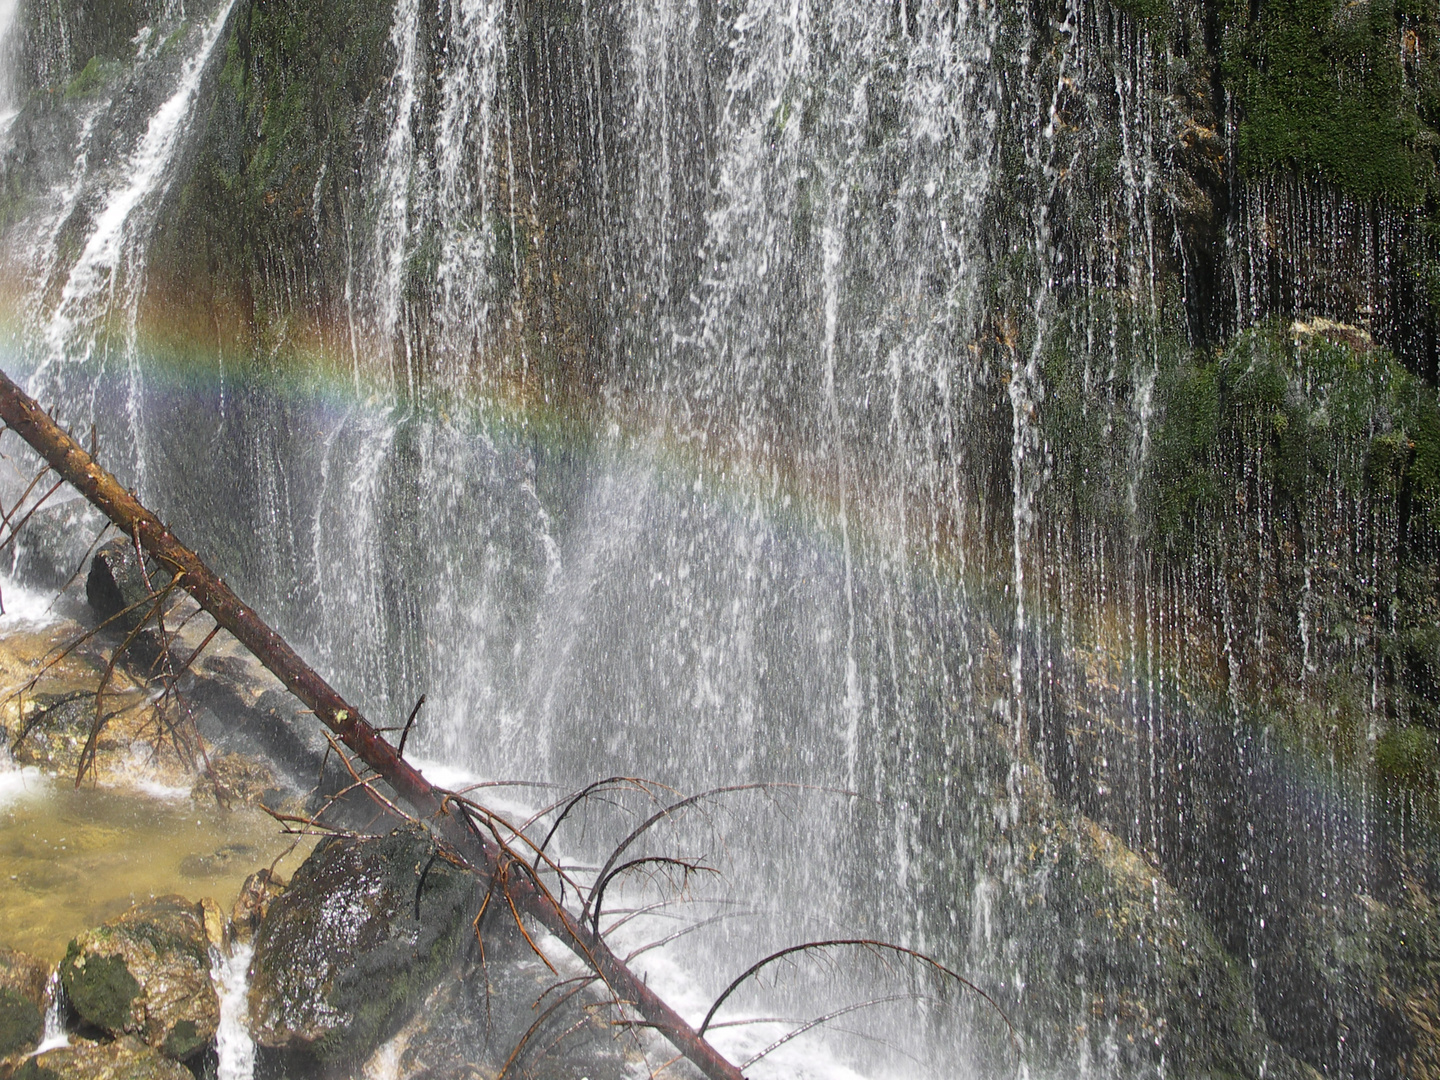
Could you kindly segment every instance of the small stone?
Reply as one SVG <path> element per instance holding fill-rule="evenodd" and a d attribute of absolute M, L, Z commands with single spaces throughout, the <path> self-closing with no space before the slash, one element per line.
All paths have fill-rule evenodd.
<path fill-rule="evenodd" d="M 200 909 L 206 937 L 211 946 L 217 948 L 223 947 L 225 938 L 226 920 L 218 905 L 213 899 L 207 897 L 201 899 L 198 905 Z"/>
<path fill-rule="evenodd" d="M 151 1047 L 176 1060 L 189 1059 L 209 1045 L 218 1025 L 219 1001 L 210 979 L 209 945 L 202 908 L 178 896 L 166 896 L 135 906 L 113 921 L 73 939 L 59 968 L 67 999 L 83 1021 L 111 1035 L 131 1034 L 139 1036 Z"/>
<path fill-rule="evenodd" d="M 233 906 L 231 916 L 231 933 L 233 941 L 246 942 L 250 940 L 260 925 L 271 903 L 285 888 L 285 881 L 268 869 L 263 869 L 250 875 L 245 881 Z"/>

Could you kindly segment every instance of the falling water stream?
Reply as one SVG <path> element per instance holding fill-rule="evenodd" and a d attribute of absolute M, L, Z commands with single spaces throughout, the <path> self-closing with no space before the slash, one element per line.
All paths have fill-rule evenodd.
<path fill-rule="evenodd" d="M 716 1029 L 715 1044 L 741 1061 L 826 1012 L 836 1020 L 774 1049 L 753 1077 L 1057 1076 L 1295 1075 L 1299 1058 L 1350 1077 L 1384 1048 L 1367 990 L 1326 992 L 1338 1043 L 1308 1050 L 1283 1015 L 1308 970 L 1307 918 L 1342 917 L 1393 879 L 1376 801 L 1332 751 L 1281 739 L 1282 722 L 1255 711 L 1266 682 L 1321 700 L 1321 629 L 1361 611 L 1329 656 L 1379 745 L 1388 715 L 1369 633 L 1402 557 L 1396 516 L 1335 489 L 1284 536 L 1258 483 L 1273 465 L 1257 450 L 1235 479 L 1234 514 L 1197 525 L 1192 549 L 1162 538 L 1177 372 L 1219 352 L 1182 307 L 1196 279 L 1176 207 L 1192 194 L 1170 148 L 1188 53 L 1108 3 L 1074 0 L 1045 15 L 978 0 L 942 5 L 774 0 L 355 5 L 386 69 L 367 83 L 320 18 L 285 38 L 259 2 L 152 7 L 96 88 L 25 96 L 0 81 L 0 148 L 13 183 L 44 194 L 4 219 L 4 363 L 76 431 L 95 429 L 103 459 L 376 722 L 400 724 L 421 692 L 429 699 L 412 746 L 459 777 L 539 780 L 571 790 L 602 776 L 643 777 L 667 792 L 727 788 L 647 847 L 712 861 L 720 875 L 686 888 L 695 931 L 638 961 L 652 984 L 692 1019 L 752 959 L 801 939 L 877 936 L 929 954 L 986 990 L 996 1007 L 860 954 L 799 963 L 735 1003 L 767 1022 Z M 1384 305 L 1378 284 L 1326 278 L 1297 236 L 1338 237 L 1368 267 L 1405 221 L 1279 181 L 1237 184 L 1225 227 L 1222 328 L 1280 325 L 1293 350 L 1340 331 L 1369 349 L 1370 332 L 1345 321 Z M 220 1077 L 247 1080 L 254 1054 L 243 1027 L 244 952 L 221 958 Z M 597 806 L 567 850 L 582 862 L 623 833 L 623 818 Z M 1298 595 L 1294 627 L 1275 632 L 1264 605 Z M 629 948 L 669 933 L 659 917 L 626 926 Z M 315 145 L 271 145 L 277 131 L 307 131 Z M 0 0 L 0 53 L 17 9 Z M 1332 475 L 1364 473 L 1336 450 Z M 635 883 L 616 906 L 653 896 Z"/>

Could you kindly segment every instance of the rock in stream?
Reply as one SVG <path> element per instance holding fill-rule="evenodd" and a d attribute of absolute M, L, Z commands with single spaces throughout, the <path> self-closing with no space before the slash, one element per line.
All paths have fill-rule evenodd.
<path fill-rule="evenodd" d="M 43 1032 L 44 993 L 48 975 L 46 967 L 39 961 L 22 953 L 0 949 L 0 1058 L 32 1050 L 39 1042 Z"/>
<path fill-rule="evenodd" d="M 406 1020 L 453 963 L 479 901 L 474 877 L 443 860 L 432 837 L 420 826 L 407 826 L 378 838 L 334 838 L 321 842 L 296 873 L 287 889 L 271 901 L 257 933 L 251 972 L 250 1009 L 252 1036 L 277 1072 L 302 1075 L 333 1074 L 362 1061 Z"/>
<path fill-rule="evenodd" d="M 203 908 L 179 896 L 164 896 L 136 906 L 103 926 L 86 932 L 73 939 L 60 966 L 60 978 L 68 1001 L 84 1023 L 112 1037 L 135 1035 L 152 1048 L 177 1061 L 192 1058 L 209 1047 L 218 1026 L 219 1002 L 210 977 L 209 945 Z"/>

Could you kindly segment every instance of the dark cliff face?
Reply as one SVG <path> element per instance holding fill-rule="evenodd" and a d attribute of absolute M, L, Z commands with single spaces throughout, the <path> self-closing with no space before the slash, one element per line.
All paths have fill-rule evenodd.
<path fill-rule="evenodd" d="M 42 2 L 17 5 L 17 23 L 6 41 L 7 79 L 11 94 L 54 93 L 89 70 L 89 79 L 97 79 L 105 66 L 129 61 L 134 53 L 134 36 L 144 27 L 154 22 L 164 8 L 162 0 L 42 0 Z"/>

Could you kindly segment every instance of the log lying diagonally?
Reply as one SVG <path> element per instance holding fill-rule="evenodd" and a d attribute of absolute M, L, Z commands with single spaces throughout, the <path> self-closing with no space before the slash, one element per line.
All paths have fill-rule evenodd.
<path fill-rule="evenodd" d="M 628 1003 L 711 1080 L 743 1080 L 742 1074 L 647 986 L 609 948 L 596 929 L 583 924 L 515 864 L 497 838 L 485 835 L 447 792 L 432 785 L 274 631 L 158 519 L 108 473 L 33 400 L 5 374 L 0 371 L 0 420 L 30 445 L 59 475 L 106 515 L 125 535 L 134 537 L 151 555 L 178 574 L 180 585 L 321 720 L 362 761 L 397 792 L 419 816 L 430 820 L 480 875 L 575 952 L 606 983 L 618 1000 Z"/>

